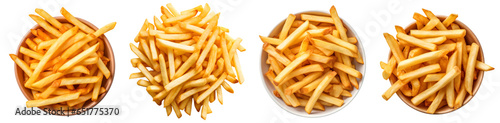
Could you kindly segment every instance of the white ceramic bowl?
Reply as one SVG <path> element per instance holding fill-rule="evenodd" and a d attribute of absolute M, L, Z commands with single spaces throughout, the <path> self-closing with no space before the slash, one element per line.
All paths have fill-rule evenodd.
<path fill-rule="evenodd" d="M 269 66 L 266 62 L 268 54 L 265 51 L 261 50 L 261 73 L 264 85 L 268 94 L 273 101 L 280 107 L 288 112 L 299 116 L 306 117 L 321 117 L 332 114 L 341 110 L 342 108 L 347 106 L 356 96 L 359 90 L 354 88 L 352 92 L 351 90 L 352 97 L 344 98 L 344 103 L 341 107 L 333 106 L 329 107 L 325 105 L 325 111 L 314 110 L 309 114 L 305 112 L 304 107 L 293 107 L 286 105 L 282 99 L 278 98 L 273 94 L 274 88 L 271 82 L 267 78 L 264 74 L 268 71 Z M 347 28 L 347 33 L 348 37 L 355 37 L 358 41 L 357 45 L 359 53 L 360 52 L 365 63 L 367 63 L 362 43 L 360 39 L 356 34 L 351 26 L 347 22 L 343 20 L 344 27 Z M 296 14 L 296 19 L 300 19 L 300 14 L 308 14 L 319 15 L 330 16 L 329 13 L 317 11 L 307 11 Z M 284 24 L 285 20 L 284 20 L 276 26 L 270 33 L 269 37 L 274 37 L 272 36 L 278 35 Z M 353 63 L 356 67 L 356 70 L 360 71 L 365 78 L 365 64 L 360 64 L 354 61 Z M 358 79 L 359 89 L 362 89 L 363 79 Z"/>

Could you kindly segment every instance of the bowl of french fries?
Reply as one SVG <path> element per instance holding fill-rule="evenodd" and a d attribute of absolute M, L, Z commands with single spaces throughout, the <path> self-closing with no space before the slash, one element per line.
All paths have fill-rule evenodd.
<path fill-rule="evenodd" d="M 26 107 L 37 107 L 45 111 L 49 110 L 64 110 L 64 115 L 75 115 L 75 112 L 69 112 L 68 110 L 85 108 L 89 108 L 93 107 L 103 99 L 110 87 L 113 79 L 114 71 L 114 56 L 110 45 L 104 33 L 113 29 L 116 23 L 111 23 L 99 29 L 91 23 L 83 19 L 75 17 L 69 13 L 66 9 L 62 8 L 61 11 L 62 16 L 53 17 L 42 9 L 36 8 L 35 12 L 40 15 L 30 14 L 30 17 L 37 23 L 25 36 L 20 44 L 16 54 L 10 54 L 11 59 L 15 62 L 15 73 L 18 84 L 22 92 L 27 99 Z"/>
<path fill-rule="evenodd" d="M 463 23 L 457 20 L 458 14 L 451 14 L 448 16 L 436 16 L 429 10 L 423 9 L 425 16 L 416 12 L 413 17 L 416 21 L 404 29 L 400 26 L 396 26 L 397 34 L 396 36 L 397 40 L 391 35 L 387 33 L 383 34 L 388 44 L 391 49 L 388 62 L 379 62 L 383 70 L 383 79 L 389 79 L 392 85 L 382 96 L 386 101 L 396 92 L 398 97 L 409 106 L 419 111 L 430 114 L 442 114 L 451 112 L 456 110 L 469 102 L 479 89 L 485 71 L 493 70 L 494 68 L 484 63 L 484 57 L 479 41 L 471 30 Z"/>
<path fill-rule="evenodd" d="M 317 11 L 308 11 L 290 15 L 273 29 L 268 37 L 259 36 L 264 44 L 261 57 L 261 68 L 266 90 L 274 102 L 283 109 L 293 114 L 305 117 L 319 117 L 328 115 L 338 111 L 347 105 L 356 95 L 362 83 L 365 70 L 364 59 L 364 53 L 362 45 L 354 31 L 346 22 L 340 19 L 334 6 L 332 6 L 329 13 Z"/>

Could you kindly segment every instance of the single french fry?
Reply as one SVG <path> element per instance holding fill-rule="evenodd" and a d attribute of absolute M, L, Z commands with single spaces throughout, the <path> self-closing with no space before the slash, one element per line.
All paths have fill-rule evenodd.
<path fill-rule="evenodd" d="M 313 107 L 313 109 L 321 110 L 324 111 L 325 109 L 326 108 L 322 105 L 321 104 L 320 102 L 316 102 Z M 299 105 L 305 107 L 308 101 L 309 100 L 303 99 L 298 99 L 301 105 Z"/>
<path fill-rule="evenodd" d="M 390 58 L 387 65 L 386 66 L 385 68 L 384 66 L 384 70 L 383 74 L 384 74 L 383 78 L 387 80 L 389 78 L 393 71 L 396 66 L 397 62 L 394 56 Z"/>
<path fill-rule="evenodd" d="M 444 90 L 440 90 L 442 91 L 439 91 L 437 95 L 434 99 L 434 100 L 431 104 L 427 110 L 427 113 L 434 114 L 435 112 L 439 107 L 439 104 L 440 106 L 442 100 L 446 93 Z"/>
<path fill-rule="evenodd" d="M 203 49 L 199 57 L 196 62 L 196 68 L 202 67 L 201 66 L 202 64 L 211 48 L 213 47 L 211 46 L 215 46 L 217 47 L 216 45 L 212 45 L 214 44 L 217 37 L 217 34 L 221 31 L 218 29 L 216 29 L 212 34 L 209 40 Z"/>
<path fill-rule="evenodd" d="M 67 20 L 71 23 L 79 28 L 83 31 L 87 33 L 93 33 L 96 31 L 92 29 L 83 23 L 81 22 L 71 14 L 63 7 L 62 6 L 60 13 L 61 11 L 61 13 L 66 19 Z"/>
<path fill-rule="evenodd" d="M 333 78 L 336 74 L 336 72 L 332 72 L 326 76 L 320 83 L 313 93 L 311 97 L 308 101 L 305 107 L 305 111 L 309 114 L 310 114 L 314 105 L 319 98 L 323 91 L 326 87 L 326 86 Z"/>
<path fill-rule="evenodd" d="M 459 91 L 458 92 L 456 99 L 454 103 L 454 107 L 452 108 L 456 109 L 460 108 L 463 104 L 463 102 L 467 93 L 465 88 L 464 85 L 465 84 L 462 84 Z M 459 75 L 458 77 L 460 77 Z"/>
<path fill-rule="evenodd" d="M 62 27 L 62 24 L 49 14 L 45 11 L 42 9 L 37 8 L 36 7 L 35 12 L 44 18 L 48 22 L 52 25 L 59 29 L 63 28 Z"/>
<path fill-rule="evenodd" d="M 434 44 L 427 42 L 421 40 L 416 38 L 402 33 L 398 33 L 397 36 L 398 39 L 403 40 L 406 42 L 416 46 L 418 46 L 425 49 L 433 51 L 437 49 L 437 46 Z"/>
<path fill-rule="evenodd" d="M 44 99 L 34 100 L 30 100 L 26 102 L 26 106 L 29 108 L 34 107 L 39 107 L 57 103 L 64 102 L 71 100 L 77 99 L 80 95 L 80 92 L 76 92 L 76 93 L 69 94 L 58 96 L 52 98 Z"/>
<path fill-rule="evenodd" d="M 288 74 L 287 75 L 283 81 L 288 81 L 290 79 L 299 75 L 301 75 L 312 72 L 317 72 L 324 71 L 324 68 L 319 64 L 312 64 L 310 65 L 304 66 L 300 68 L 298 68 L 294 70 Z"/>
<path fill-rule="evenodd" d="M 179 77 L 184 75 L 185 72 L 189 70 L 190 67 L 194 65 L 199 55 L 199 52 L 194 52 L 196 53 L 191 54 L 187 60 L 179 67 L 174 75 L 174 78 L 172 79 L 175 79 Z"/>
<path fill-rule="evenodd" d="M 183 93 L 178 96 L 177 97 L 176 102 L 178 103 L 195 94 L 196 93 L 203 91 L 209 88 L 211 86 L 207 85 L 205 85 L 203 86 L 191 89 Z"/>
<path fill-rule="evenodd" d="M 446 36 L 440 36 L 438 37 L 430 38 L 420 39 L 423 41 L 431 43 L 438 45 L 441 44 L 447 40 Z"/>
<path fill-rule="evenodd" d="M 301 14 L 301 18 L 303 21 L 307 20 L 317 22 L 321 22 L 334 24 L 334 22 L 332 18 L 332 17 L 321 16 L 315 15 L 305 14 Z"/>
<path fill-rule="evenodd" d="M 234 56 L 233 61 L 235 65 L 234 65 L 236 72 L 236 73 L 238 77 L 238 82 L 241 84 L 245 81 L 242 68 L 240 63 L 239 60 L 238 54 L 235 53 Z"/>
<path fill-rule="evenodd" d="M 186 33 L 182 34 L 156 34 L 155 37 L 158 38 L 165 40 L 173 40 L 171 41 L 180 40 L 187 40 L 192 38 L 192 34 L 190 33 Z"/>
<path fill-rule="evenodd" d="M 416 105 L 418 105 L 430 96 L 432 95 L 430 94 L 434 94 L 439 90 L 445 86 L 453 80 L 456 76 L 460 75 L 460 70 L 459 72 L 458 67 L 455 66 L 451 71 L 448 71 L 444 77 L 431 87 L 422 92 L 411 99 L 411 102 Z"/>
<path fill-rule="evenodd" d="M 60 32 L 49 24 L 49 23 L 39 16 L 31 14 L 29 16 L 37 23 L 43 28 L 51 34 L 57 37 L 61 37 L 62 33 Z"/>
<path fill-rule="evenodd" d="M 346 41 L 344 41 L 329 34 L 327 35 L 322 36 L 329 41 L 334 43 L 345 48 L 349 49 L 351 52 L 356 53 L 358 52 L 358 50 L 357 46 Z"/>
<path fill-rule="evenodd" d="M 40 94 L 40 98 L 45 99 L 47 99 L 58 87 L 59 89 L 59 86 L 61 82 L 60 80 L 58 80 L 54 81 L 51 85 L 52 86 L 50 86 L 44 91 Z"/>
<path fill-rule="evenodd" d="M 62 86 L 67 85 L 83 84 L 94 83 L 98 82 L 99 81 L 99 77 L 97 76 L 93 76 L 89 77 L 80 77 L 66 78 L 62 78 L 61 81 L 60 85 Z"/>
<path fill-rule="evenodd" d="M 333 20 L 333 22 L 336 28 L 339 32 L 340 36 L 342 40 L 346 41 L 348 40 L 347 38 L 346 29 L 345 29 L 343 24 L 342 21 L 338 15 L 337 11 L 335 7 L 336 6 L 332 6 L 330 9 L 330 13 Z"/>
<path fill-rule="evenodd" d="M 449 84 L 443 89 L 441 90 L 444 90 L 446 94 L 447 105 L 451 108 L 453 108 L 454 107 L 455 97 L 454 82 L 453 82 L 455 78 L 453 78 Z M 449 61 L 446 67 L 446 71 L 450 71 L 453 70 L 454 67 L 457 67 L 458 70 L 457 63 L 457 58 L 458 52 L 455 51 L 449 59 Z M 459 70 L 460 72 L 460 69 Z"/>
<path fill-rule="evenodd" d="M 191 53 L 194 52 L 195 48 L 193 46 L 189 46 L 177 43 L 176 43 L 169 41 L 161 39 L 156 38 L 158 39 L 156 39 L 158 46 L 167 47 L 165 48 L 170 48 L 182 51 Z"/>
<path fill-rule="evenodd" d="M 284 91 L 286 95 L 290 95 L 296 92 L 302 88 L 303 87 L 310 83 L 314 80 L 322 75 L 322 73 L 320 72 L 316 72 L 312 73 L 308 75 L 304 78 L 298 82 L 291 85 L 287 87 Z"/>
<path fill-rule="evenodd" d="M 283 91 L 282 86 L 277 86 L 273 84 L 272 84 L 275 89 L 278 93 L 279 95 L 285 103 L 287 105 L 291 105 L 291 104 L 287 96 L 286 97 Z M 273 71 L 269 71 L 265 73 L 266 77 L 270 80 L 273 80 L 275 77 L 275 75 Z"/>
<path fill-rule="evenodd" d="M 344 101 L 344 100 L 331 96 L 327 94 L 321 93 L 321 96 L 320 94 L 318 99 L 321 101 L 323 101 L 327 103 L 332 104 L 336 106 L 340 106 L 339 107 L 343 105 Z M 343 90 L 344 95 L 350 95 L 350 93 L 349 92 L 344 90 L 344 92 Z M 304 95 L 308 96 L 312 96 L 312 94 L 310 93 Z"/>
<path fill-rule="evenodd" d="M 430 19 L 430 20 L 424 27 L 419 30 L 422 30 L 429 31 L 435 28 L 438 23 L 440 23 L 440 20 L 436 18 L 434 18 Z"/>
<path fill-rule="evenodd" d="M 164 56 L 162 53 L 159 56 L 159 61 L 161 73 L 163 85 L 167 85 L 169 83 L 169 79 L 167 69 L 167 67 Z"/>
<path fill-rule="evenodd" d="M 95 84 L 93 88 L 92 95 L 91 101 L 92 99 L 92 101 L 96 101 L 100 93 L 99 93 L 101 88 L 103 76 L 103 73 L 99 71 L 97 74 L 98 80 Z"/>
<path fill-rule="evenodd" d="M 318 39 L 312 38 L 312 44 L 318 47 L 324 48 L 324 49 L 336 52 L 341 53 L 350 57 L 356 57 L 357 54 L 356 54 L 348 49 L 335 44 L 324 41 L 320 39 Z"/>
<path fill-rule="evenodd" d="M 431 11 L 424 9 L 422 9 L 426 16 L 430 19 L 438 19 Z M 437 25 L 436 26 L 437 29 L 442 30 L 447 30 L 447 28 L 439 21 Z"/>
<path fill-rule="evenodd" d="M 423 82 L 436 82 L 440 80 L 446 73 L 437 73 L 433 74 L 430 74 L 426 75 L 426 76 Z"/>
<path fill-rule="evenodd" d="M 171 81 L 169 84 L 165 85 L 165 89 L 168 91 L 172 90 L 173 88 L 178 86 L 182 84 L 194 76 L 199 72 L 199 70 L 193 69 L 191 70 L 185 74 Z"/>
<path fill-rule="evenodd" d="M 416 12 L 415 12 L 413 16 L 414 19 L 418 22 L 425 23 L 425 24 L 429 22 L 429 19 L 426 17 Z"/>
<path fill-rule="evenodd" d="M 92 38 L 96 38 L 113 29 L 114 29 L 115 25 L 116 27 L 116 22 L 112 22 L 108 24 L 97 30 L 93 33 L 89 33 L 89 34 Z"/>
<path fill-rule="evenodd" d="M 447 27 L 451 25 L 455 20 L 458 16 L 457 14 L 451 14 L 441 23 L 446 27 Z"/>
<path fill-rule="evenodd" d="M 284 41 L 280 39 L 267 37 L 263 36 L 259 36 L 262 42 L 271 44 L 276 45 L 278 45 L 282 43 Z"/>
<path fill-rule="evenodd" d="M 82 61 L 97 51 L 97 46 L 99 46 L 99 43 L 82 52 L 68 61 L 59 68 L 58 71 L 64 71 L 72 67 L 78 63 Z"/>
<path fill-rule="evenodd" d="M 283 27 L 279 35 L 279 40 L 283 41 L 284 40 L 287 38 L 287 35 L 292 25 L 293 24 L 296 17 L 295 15 L 291 14 L 290 13 L 286 20 L 284 25 L 283 26 Z"/>
<path fill-rule="evenodd" d="M 492 67 L 488 65 L 483 62 L 479 61 L 476 61 L 476 63 L 475 68 L 479 70 L 486 71 L 494 70 L 495 68 Z"/>
<path fill-rule="evenodd" d="M 182 88 L 187 89 L 195 87 L 199 87 L 207 84 L 209 81 L 212 82 L 212 81 L 207 79 L 208 78 L 202 78 L 200 79 L 192 80 L 188 82 L 186 82 Z M 213 77 L 216 79 L 214 75 Z"/>
<path fill-rule="evenodd" d="M 283 80 L 285 79 L 286 75 L 290 73 L 299 65 L 306 60 L 310 56 L 310 52 L 308 52 L 304 54 L 297 58 L 284 68 L 276 77 L 273 82 L 274 82 L 275 85 L 280 85 L 284 83 Z"/>
<path fill-rule="evenodd" d="M 220 86 L 225 78 L 226 78 L 227 74 L 228 73 L 223 73 L 219 78 L 214 84 L 210 86 L 210 88 L 205 91 L 201 94 L 199 96 L 196 100 L 196 103 L 201 103 L 201 101 L 202 101 L 208 97 L 210 93 L 214 92 L 216 88 Z"/>
<path fill-rule="evenodd" d="M 314 81 L 310 82 L 308 82 L 310 83 L 300 89 L 300 93 L 305 94 L 312 92 L 321 82 L 326 76 L 332 72 L 334 71 L 329 70 L 325 72 L 323 72 L 321 77 L 315 77 Z M 340 70 L 339 72 L 341 72 Z"/>
<path fill-rule="evenodd" d="M 227 52 L 228 48 L 226 42 L 227 41 L 223 38 L 220 43 L 221 43 L 221 45 L 222 55 L 224 60 L 224 64 L 225 72 L 229 75 L 234 76 L 236 75 L 232 69 L 231 62 L 232 60 L 230 58 L 228 51 Z"/>
<path fill-rule="evenodd" d="M 429 65 L 410 72 L 408 72 L 399 76 L 398 78 L 401 80 L 407 80 L 405 79 L 411 80 L 428 74 L 437 72 L 441 71 L 440 65 L 438 64 L 432 64 L 434 65 Z"/>
<path fill-rule="evenodd" d="M 422 54 L 415 57 L 404 60 L 398 63 L 397 69 L 400 70 L 402 70 L 409 67 L 425 62 L 437 59 L 442 57 L 446 55 L 447 52 L 443 50 L 438 50 L 440 51 L 435 51 Z"/>
<path fill-rule="evenodd" d="M 264 45 L 264 49 L 267 53 L 275 58 L 276 58 L 277 62 L 278 61 L 284 65 L 289 65 L 291 61 L 286 57 L 282 54 L 277 52 L 275 48 L 273 46 L 269 45 Z"/>
<path fill-rule="evenodd" d="M 309 21 L 305 21 L 307 22 L 304 22 L 301 26 L 296 29 L 298 30 L 293 31 L 293 33 L 288 36 L 285 40 L 282 40 L 284 41 L 275 48 L 281 51 L 284 49 L 290 47 L 294 40 L 295 40 L 301 35 L 308 29 Z"/>
<path fill-rule="evenodd" d="M 33 72 L 30 68 L 27 63 L 20 59 L 15 55 L 13 54 L 9 54 L 9 55 L 14 62 L 21 68 L 24 72 L 25 73 L 30 77 L 32 76 Z"/>
<path fill-rule="evenodd" d="M 404 60 L 405 60 L 405 58 L 400 47 L 399 46 L 398 42 L 396 40 L 393 36 L 387 33 L 384 33 L 384 36 L 390 48 L 392 53 L 396 59 L 397 62 L 399 63 Z"/>
<path fill-rule="evenodd" d="M 469 56 L 467 62 L 467 66 L 465 69 L 465 70 L 464 86 L 466 90 L 471 96 L 472 94 L 472 88 L 474 76 L 474 72 L 475 66 L 477 59 L 479 49 L 479 45 L 475 44 L 477 43 L 472 43 L 471 45 L 471 49 L 469 53 Z"/>
<path fill-rule="evenodd" d="M 360 72 L 353 68 L 349 66 L 347 66 L 341 63 L 337 62 L 334 63 L 334 68 L 338 68 L 337 69 L 342 71 L 350 75 L 360 79 L 362 78 L 362 74 Z"/>

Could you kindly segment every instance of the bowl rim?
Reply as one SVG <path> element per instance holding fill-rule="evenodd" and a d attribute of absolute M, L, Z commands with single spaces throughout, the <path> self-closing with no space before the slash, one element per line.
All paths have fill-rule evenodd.
<path fill-rule="evenodd" d="M 106 90 L 104 93 L 99 95 L 97 100 L 89 102 L 89 101 L 84 102 L 84 104 L 81 108 L 83 113 L 89 108 L 96 106 L 106 95 L 109 91 L 111 87 L 114 78 L 115 70 L 115 60 L 114 55 L 111 44 L 104 34 L 98 37 L 103 41 L 105 49 L 103 54 L 108 57 L 110 61 L 108 62 L 107 66 L 110 71 L 110 75 L 109 78 L 103 78 L 103 82 L 101 86 L 105 88 Z M 25 97 L 25 98 L 29 100 L 33 100 L 34 98 L 32 94 L 31 89 L 24 87 L 24 80 L 20 80 L 24 78 L 24 71 L 14 62 L 14 70 L 18 86 Z M 28 45 L 24 42 L 29 38 L 35 37 L 29 30 L 24 36 L 20 42 L 16 51 L 16 56 L 20 57 L 25 55 L 19 52 L 21 46 L 25 46 Z M 88 21 L 81 18 L 74 17 L 84 24 L 95 30 L 98 30 L 98 27 L 97 27 Z M 60 22 L 69 23 L 63 16 L 54 16 L 54 18 Z M 55 109 L 49 105 L 47 106 L 36 107 L 45 112 L 49 109 Z M 65 115 L 63 116 L 69 116 L 76 115 L 76 113 L 66 110 L 64 111 Z M 38 29 L 43 28 L 39 24 L 35 24 L 31 29 Z M 60 116 L 62 115 L 56 114 Z"/>
<path fill-rule="evenodd" d="M 332 111 L 325 113 L 315 114 L 313 113 L 304 115 L 298 112 L 293 110 L 289 110 L 289 108 L 301 108 L 299 107 L 292 107 L 285 105 L 281 104 L 284 103 L 281 99 L 276 98 L 274 94 L 268 90 L 271 88 L 267 86 L 268 82 L 267 77 L 266 79 L 264 69 L 268 69 L 270 67 L 262 60 L 267 57 L 267 53 L 261 49 L 260 52 L 261 52 L 260 63 L 261 70 L 260 70 L 262 82 L 266 91 L 271 99 L 272 100 L 282 109 L 292 114 L 303 117 L 310 118 L 317 118 L 327 116 L 335 113 L 341 110 L 349 104 L 351 103 L 358 94 L 361 89 L 364 82 L 364 78 L 358 80 L 359 85 L 359 89 L 355 89 L 355 88 L 351 91 L 352 95 L 352 96 L 345 99 L 343 100 L 348 100 L 350 101 L 345 101 L 343 105 L 339 107 L 335 106 L 334 106 L 330 108 L 335 108 L 337 109 L 332 109 Z M 356 69 L 361 72 L 363 76 L 366 76 L 366 63 L 367 63 L 363 45 L 361 40 L 359 36 L 354 30 L 344 19 L 340 18 L 342 20 L 343 24 L 347 30 L 347 31 L 352 33 L 352 36 L 357 38 L 358 42 L 356 45 L 357 46 L 359 51 L 362 56 L 364 63 L 365 64 L 360 64 L 356 62 L 352 63 L 355 64 L 357 68 Z M 301 11 L 303 12 L 298 12 L 294 14 L 297 18 L 296 19 L 300 18 L 300 14 L 305 14 L 322 15 L 329 16 L 331 15 L 327 13 L 329 12 L 319 11 Z M 268 36 L 272 36 L 273 32 L 277 29 L 282 27 L 287 19 L 284 19 L 279 23 L 270 31 Z M 326 112 L 326 110 L 324 111 L 320 111 L 322 112 Z"/>
<path fill-rule="evenodd" d="M 478 91 L 482 83 L 484 75 L 484 71 L 479 71 L 477 75 L 477 79 L 474 81 L 472 95 L 466 93 L 466 96 L 462 105 L 462 106 L 457 109 L 450 108 L 446 105 L 437 109 L 434 114 L 430 115 L 436 115 L 445 114 L 458 110 L 463 107 L 469 102 L 471 101 Z M 461 27 L 461 28 L 466 30 L 466 34 L 464 38 L 466 43 L 471 42 L 477 43 L 479 46 L 479 53 L 478 57 L 480 61 L 484 62 L 484 56 L 481 44 L 480 44 L 479 40 L 475 35 L 470 28 L 463 23 L 457 19 L 453 22 Z M 417 106 L 412 103 L 410 97 L 407 97 L 398 90 L 396 93 L 401 100 L 402 101 L 407 105 L 413 109 L 426 114 L 430 114 L 426 112 L 428 107 L 421 104 Z M 416 22 L 412 22 L 407 26 L 405 28 L 406 33 L 408 34 L 411 29 L 415 29 L 416 27 Z M 442 21 L 448 16 L 440 15 L 436 15 L 436 17 Z M 394 81 L 389 80 L 391 86 L 396 82 Z M 390 50 L 388 60 L 392 56 L 392 52 Z M 470 38 L 466 37 L 470 36 Z M 395 76 L 393 75 L 391 74 L 391 76 Z"/>

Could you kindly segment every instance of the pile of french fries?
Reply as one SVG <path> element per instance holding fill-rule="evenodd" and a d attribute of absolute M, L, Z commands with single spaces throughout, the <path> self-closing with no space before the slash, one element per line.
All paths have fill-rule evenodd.
<path fill-rule="evenodd" d="M 275 88 L 274 95 L 281 99 L 288 105 L 293 107 L 304 106 L 306 112 L 310 114 L 313 109 L 321 110 L 325 110 L 325 106 L 342 106 L 344 102 L 343 98 L 352 97 L 350 91 L 353 90 L 353 85 L 357 89 L 359 88 L 358 83 L 359 79 L 362 79 L 362 74 L 356 70 L 352 60 L 356 60 L 358 63 L 363 64 L 363 59 L 356 45 L 358 40 L 354 37 L 348 37 L 346 31 L 347 31 L 338 15 L 334 5 L 330 10 L 330 16 L 307 14 L 300 14 L 300 19 L 297 19 L 295 15 L 291 14 L 286 19 L 279 35 L 270 37 L 259 36 L 264 44 L 262 49 L 269 54 L 266 63 L 270 64 L 269 71 L 265 74 Z"/>
<path fill-rule="evenodd" d="M 61 13 L 66 21 L 59 21 L 42 9 L 37 8 L 35 11 L 38 15 L 31 14 L 29 15 L 41 28 L 31 30 L 31 34 L 35 36 L 34 38 L 28 38 L 20 48 L 18 56 L 10 54 L 11 59 L 24 71 L 24 81 L 24 86 L 32 91 L 34 99 L 26 102 L 27 107 L 35 107 L 50 106 L 55 109 L 67 109 L 80 108 L 88 101 L 96 101 L 99 95 L 106 91 L 103 86 L 103 76 L 109 78 L 111 74 L 106 65 L 111 60 L 104 55 L 104 41 L 99 37 L 114 28 L 117 22 L 111 23 L 98 30 L 95 30 L 86 25 L 69 13 L 65 8 L 61 8 Z"/>
<path fill-rule="evenodd" d="M 233 39 L 227 34 L 229 30 L 218 25 L 218 20 L 220 13 L 216 14 L 210 11 L 210 6 L 207 4 L 183 11 L 179 13 L 169 2 L 166 7 L 162 6 L 161 9 L 162 14 L 159 20 L 155 15 L 153 24 L 146 19 L 139 33 L 134 41 L 140 43 L 136 46 L 130 42 L 130 49 L 139 57 L 131 59 L 132 66 L 138 68 L 140 72 L 131 74 L 130 79 L 140 78 L 144 77 L 148 80 L 139 79 L 137 84 L 146 87 L 147 92 L 152 96 L 154 101 L 159 105 L 163 104 L 169 116 L 173 109 L 179 119 L 182 115 L 180 110 L 184 110 L 186 114 L 191 115 L 192 102 L 199 113 L 201 107 L 201 118 L 206 119 L 207 114 L 213 112 L 208 104 L 214 102 L 216 97 L 221 104 L 223 103 L 222 88 L 233 94 L 233 90 L 226 80 L 232 83 L 243 83 L 244 79 L 238 55 L 236 51 L 245 51 L 245 48 L 240 45 L 242 38 Z M 236 71 L 233 71 L 233 66 Z"/>
<path fill-rule="evenodd" d="M 457 109 L 461 107 L 466 95 L 473 95 L 473 85 L 476 80 L 479 71 L 486 71 L 493 70 L 494 68 L 478 60 L 479 50 L 480 46 L 473 42 L 468 44 L 464 38 L 466 34 L 466 30 L 454 23 L 455 19 L 459 16 L 456 14 L 451 14 L 442 21 L 429 10 L 423 9 L 426 17 L 416 12 L 413 17 L 416 21 L 416 29 L 411 29 L 408 35 L 402 27 L 398 26 L 395 27 L 397 32 L 396 39 L 388 33 L 383 34 L 391 50 L 391 56 L 388 63 L 380 62 L 380 65 L 383 70 L 383 78 L 396 82 L 381 96 L 387 101 L 396 91 L 401 91 L 404 96 L 411 97 L 411 103 L 417 106 L 422 105 L 428 107 L 427 113 L 433 114 L 438 109 L 446 105 L 450 108 Z"/>

